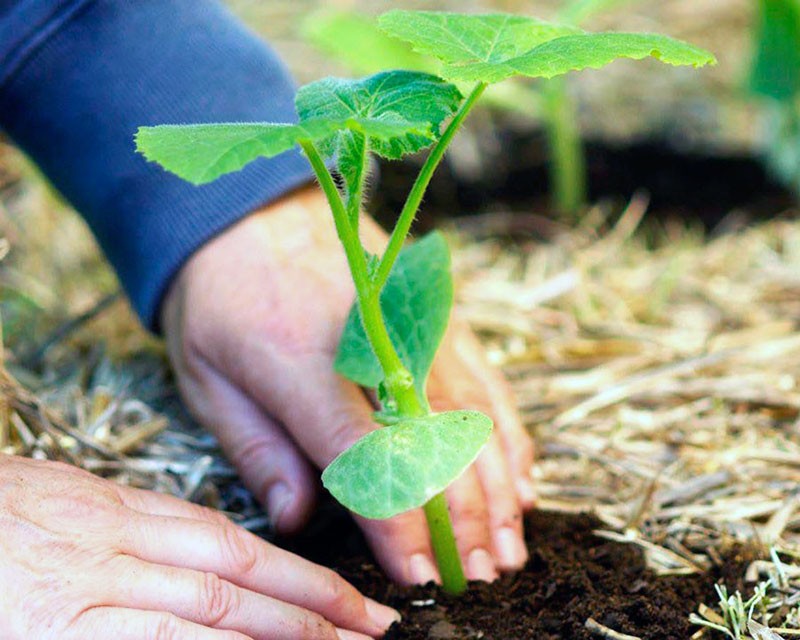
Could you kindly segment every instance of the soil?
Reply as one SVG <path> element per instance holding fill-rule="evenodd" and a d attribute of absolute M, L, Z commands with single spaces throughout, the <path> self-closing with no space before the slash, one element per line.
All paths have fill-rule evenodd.
<path fill-rule="evenodd" d="M 404 619 L 389 630 L 385 640 L 462 640 L 482 638 L 488 640 L 579 640 L 599 637 L 585 627 L 589 618 L 615 631 L 648 640 L 688 640 L 698 628 L 688 623 L 688 616 L 701 602 L 711 605 L 716 601 L 713 584 L 721 579 L 730 587 L 739 588 L 744 566 L 753 556 L 746 549 L 732 550 L 723 564 L 704 575 L 658 576 L 646 568 L 642 552 L 635 546 L 608 541 L 592 533 L 603 526 L 590 514 L 572 515 L 538 511 L 528 514 L 526 528 L 530 559 L 523 571 L 505 576 L 493 584 L 472 582 L 463 598 L 449 597 L 433 584 L 410 588 L 399 587 L 387 581 L 370 556 L 359 532 L 344 513 L 331 505 L 303 536 L 283 545 L 313 560 L 331 566 L 366 594 L 399 609 Z"/>

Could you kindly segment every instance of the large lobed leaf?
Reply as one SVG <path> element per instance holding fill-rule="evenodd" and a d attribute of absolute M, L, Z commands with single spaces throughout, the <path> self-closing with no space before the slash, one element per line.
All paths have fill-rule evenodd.
<path fill-rule="evenodd" d="M 362 156 L 368 149 L 389 158 L 397 158 L 427 147 L 438 139 L 440 123 L 457 108 L 462 98 L 457 88 L 435 76 L 418 72 L 396 71 L 383 73 L 360 80 L 328 78 L 303 87 L 296 96 L 299 124 L 265 123 L 231 123 L 140 127 L 135 137 L 137 148 L 149 160 L 157 162 L 170 171 L 195 184 L 207 183 L 226 173 L 238 170 L 259 157 L 272 157 L 290 149 L 300 141 L 309 140 L 319 145 L 330 158 L 338 155 L 345 175 L 359 163 L 363 166 Z"/>
<path fill-rule="evenodd" d="M 413 376 L 418 395 L 424 397 L 425 385 L 437 350 L 447 326 L 453 299 L 453 286 L 450 271 L 450 256 L 446 241 L 440 233 L 434 232 L 402 250 L 383 289 L 380 301 L 390 338 L 402 361 Z M 335 368 L 339 373 L 365 387 L 376 388 L 384 380 L 383 372 L 366 336 L 357 306 L 354 306 L 346 323 L 335 360 Z"/>
<path fill-rule="evenodd" d="M 701 66 L 715 62 L 713 54 L 684 42 L 657 34 L 585 33 L 573 26 L 555 24 L 528 17 L 506 14 L 467 15 L 442 12 L 422 12 L 394 10 L 380 16 L 379 23 L 389 34 L 410 42 L 416 50 L 436 57 L 443 62 L 442 75 L 452 81 L 467 80 L 495 83 L 516 75 L 550 78 L 571 71 L 601 67 L 618 58 L 639 59 L 650 56 L 668 64 Z"/>
<path fill-rule="evenodd" d="M 492 421 L 487 415 L 473 411 L 453 411 L 404 421 L 369 433 L 340 455 L 322 473 L 323 484 L 333 496 L 347 508 L 367 518 L 384 519 L 421 506 L 452 483 L 475 459 L 491 435 Z"/>

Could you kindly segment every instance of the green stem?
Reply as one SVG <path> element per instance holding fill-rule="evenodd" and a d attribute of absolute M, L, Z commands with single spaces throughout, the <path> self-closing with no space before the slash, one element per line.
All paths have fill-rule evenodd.
<path fill-rule="evenodd" d="M 404 244 L 412 223 L 416 215 L 427 187 L 446 150 L 458 129 L 478 99 L 487 87 L 486 83 L 478 83 L 464 102 L 445 130 L 443 134 L 428 156 L 412 188 L 400 214 L 376 273 L 374 282 L 379 289 L 386 281 L 397 257 Z"/>
<path fill-rule="evenodd" d="M 344 248 L 355 286 L 363 325 L 371 346 L 383 370 L 387 390 L 395 400 L 401 413 L 410 417 L 418 417 L 427 414 L 425 406 L 418 397 L 413 382 L 413 377 L 403 364 L 390 338 L 380 306 L 380 288 L 369 281 L 365 251 L 344 205 L 341 196 L 329 171 L 313 143 L 307 140 L 300 143 L 330 204 L 338 236 Z"/>
<path fill-rule="evenodd" d="M 410 195 L 391 238 L 395 238 L 401 221 L 407 219 L 405 230 L 400 237 L 394 257 L 387 262 L 388 248 L 381 262 L 381 266 L 387 265 L 385 274 L 371 281 L 368 275 L 364 249 L 333 179 L 314 145 L 309 141 L 300 141 L 301 145 L 330 204 L 339 238 L 343 245 L 356 289 L 362 323 L 371 346 L 383 370 L 387 391 L 395 399 L 400 416 L 419 417 L 429 413 L 427 402 L 417 395 L 413 378 L 400 359 L 388 333 L 380 304 L 380 293 L 396 256 L 404 240 L 430 178 L 416 179 L 415 188 L 420 192 L 414 197 Z M 444 588 L 448 593 L 459 594 L 466 590 L 466 583 L 444 494 L 439 493 L 423 506 L 430 533 L 432 546 Z M 440 160 L 449 141 L 486 85 L 478 85 L 457 114 L 458 123 L 451 122 L 445 133 L 448 141 L 441 145 L 444 136 L 435 150 L 440 149 L 438 156 L 432 163 L 429 157 L 419 176 L 428 169 L 431 174 Z M 413 213 L 404 216 L 408 209 Z"/>
<path fill-rule="evenodd" d="M 546 82 L 544 90 L 544 108 L 547 134 L 551 157 L 550 179 L 554 205 L 558 211 L 575 216 L 585 204 L 587 197 L 585 157 L 577 122 L 576 106 L 567 91 L 566 83 L 563 78 L 552 78 Z"/>
<path fill-rule="evenodd" d="M 428 501 L 423 507 L 431 537 L 431 541 L 445 592 L 458 595 L 466 590 L 467 583 L 456 545 L 455 538 L 446 500 L 443 493 L 439 493 Z"/>
<path fill-rule="evenodd" d="M 333 216 L 338 237 L 344 248 L 354 283 L 359 297 L 371 287 L 368 276 L 366 257 L 357 232 L 350 221 L 339 191 L 331 175 L 322 158 L 313 143 L 309 140 L 300 140 L 299 144 L 305 153 L 329 203 Z"/>

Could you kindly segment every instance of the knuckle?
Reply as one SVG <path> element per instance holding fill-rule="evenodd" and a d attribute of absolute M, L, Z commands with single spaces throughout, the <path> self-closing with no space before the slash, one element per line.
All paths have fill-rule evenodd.
<path fill-rule="evenodd" d="M 230 522 L 222 525 L 219 540 L 224 565 L 236 576 L 250 575 L 258 566 L 259 554 L 256 546 L 247 539 L 243 531 Z"/>
<path fill-rule="evenodd" d="M 203 575 L 199 589 L 199 599 L 198 608 L 199 618 L 205 626 L 218 627 L 236 612 L 240 605 L 240 598 L 236 589 L 230 584 L 212 572 L 208 572 Z"/>
<path fill-rule="evenodd" d="M 243 440 L 235 445 L 233 452 L 233 457 L 237 462 L 238 468 L 256 471 L 264 468 L 266 460 L 273 458 L 284 443 L 276 436 L 268 432 L 263 432 Z"/>
<path fill-rule="evenodd" d="M 180 618 L 173 614 L 165 612 L 154 613 L 148 628 L 145 631 L 145 640 L 182 640 L 184 636 Z"/>
<path fill-rule="evenodd" d="M 471 525 L 475 523 L 486 523 L 488 519 L 488 511 L 484 504 L 468 501 L 458 505 L 457 511 L 457 519 L 463 523 Z"/>
<path fill-rule="evenodd" d="M 185 327 L 180 336 L 179 351 L 181 353 L 184 366 L 189 375 L 198 380 L 203 380 L 206 373 L 207 363 L 203 346 L 204 340 L 198 335 L 198 331 L 194 330 L 190 327 Z"/>
<path fill-rule="evenodd" d="M 319 589 L 323 596 L 325 602 L 330 606 L 331 610 L 341 611 L 348 610 L 353 607 L 355 599 L 355 591 L 346 581 L 333 571 L 325 570 L 320 577 Z"/>

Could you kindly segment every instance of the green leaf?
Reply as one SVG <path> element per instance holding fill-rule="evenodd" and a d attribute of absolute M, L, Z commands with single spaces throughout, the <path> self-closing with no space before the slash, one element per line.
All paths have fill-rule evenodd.
<path fill-rule="evenodd" d="M 463 97 L 456 87 L 433 75 L 410 71 L 388 71 L 357 80 L 334 78 L 327 78 L 302 87 L 296 96 L 296 106 L 301 122 L 311 119 L 328 119 L 340 121 L 354 119 L 379 127 L 384 122 L 392 124 L 388 132 L 381 132 L 377 129 L 367 132 L 368 150 L 390 159 L 398 159 L 407 154 L 419 151 L 431 145 L 437 139 L 441 123 L 457 109 Z M 332 136 L 328 147 L 321 150 L 331 156 L 338 143 L 337 136 Z M 402 134 L 399 130 L 403 122 L 408 123 L 408 131 Z"/>
<path fill-rule="evenodd" d="M 136 147 L 149 161 L 158 162 L 161 166 L 193 184 L 207 183 L 226 173 L 237 171 L 259 156 L 272 157 L 292 148 L 304 130 L 297 125 L 264 123 L 245 124 L 233 123 L 223 124 L 163 125 L 152 127 L 139 127 L 135 137 Z"/>
<path fill-rule="evenodd" d="M 716 62 L 710 53 L 686 43 L 659 34 L 611 33 L 585 33 L 560 37 L 540 45 L 527 54 L 508 61 L 505 65 L 499 65 L 496 72 L 504 77 L 517 74 L 533 77 L 551 78 L 568 72 L 592 68 L 597 69 L 619 58 L 640 59 L 652 57 L 666 64 L 700 66 Z M 477 67 L 474 72 L 465 68 L 463 78 L 479 79 L 481 75 Z"/>
<path fill-rule="evenodd" d="M 363 181 L 367 151 L 373 151 L 388 158 L 398 158 L 431 145 L 438 138 L 440 123 L 457 109 L 462 97 L 457 88 L 435 76 L 423 73 L 399 71 L 383 73 L 360 80 L 330 78 L 309 84 L 297 91 L 296 106 L 301 121 L 297 124 L 269 123 L 230 123 L 141 127 L 135 137 L 137 148 L 149 160 L 157 162 L 170 171 L 195 184 L 207 183 L 224 174 L 238 170 L 259 157 L 271 157 L 287 151 L 301 140 L 309 140 L 315 143 L 326 156 L 336 158 L 351 194 L 355 195 Z"/>
<path fill-rule="evenodd" d="M 755 52 L 749 80 L 750 90 L 755 94 L 783 101 L 792 100 L 800 91 L 800 2 L 796 0 L 759 0 L 759 13 L 757 25 L 754 31 L 755 43 Z"/>
<path fill-rule="evenodd" d="M 303 29 L 305 36 L 319 48 L 336 59 L 348 69 L 359 74 L 372 74 L 388 69 L 401 69 L 431 72 L 435 70 L 432 61 L 417 54 L 405 43 L 389 36 L 377 26 L 376 21 L 353 11 L 324 9 L 312 13 L 304 22 Z"/>
<path fill-rule="evenodd" d="M 380 16 L 379 23 L 389 34 L 409 41 L 418 51 L 435 56 L 444 62 L 442 75 L 451 80 L 468 80 L 495 83 L 516 75 L 550 78 L 571 71 L 601 67 L 618 58 L 640 59 L 649 56 L 670 64 L 699 66 L 716 62 L 712 54 L 689 44 L 665 36 L 649 34 L 588 33 L 571 26 L 548 23 L 532 18 L 507 14 L 466 15 L 461 14 L 394 10 Z"/>
<path fill-rule="evenodd" d="M 500 13 L 476 15 L 442 12 L 393 10 L 379 16 L 378 25 L 392 36 L 410 42 L 416 51 L 433 57 L 453 66 L 481 63 L 499 63 L 526 53 L 538 44 L 559 36 L 579 31 L 574 27 L 556 24 L 524 16 Z"/>
<path fill-rule="evenodd" d="M 302 123 L 309 120 L 328 119 L 336 121 L 356 120 L 370 125 L 370 132 L 341 129 L 320 142 L 318 146 L 322 154 L 335 160 L 338 170 L 344 181 L 347 209 L 353 220 L 358 216 L 362 195 L 362 189 L 368 167 L 368 152 L 375 152 L 384 157 L 395 159 L 428 147 L 436 141 L 442 121 L 454 112 L 463 98 L 456 87 L 430 74 L 407 71 L 391 71 L 356 80 L 336 78 L 327 78 L 307 85 L 299 90 L 296 99 L 296 107 Z M 379 129 L 386 122 L 392 127 L 384 132 Z M 403 122 L 408 124 L 406 130 L 401 129 Z"/>
<path fill-rule="evenodd" d="M 425 386 L 433 360 L 448 323 L 453 297 L 453 287 L 450 272 L 450 255 L 445 239 L 440 233 L 435 232 L 401 250 L 381 295 L 381 304 L 390 337 L 403 363 L 412 375 L 420 397 L 424 397 Z M 365 334 L 357 306 L 354 306 L 347 320 L 334 365 L 339 373 L 365 387 L 376 388 L 383 380 L 383 372 Z"/>
<path fill-rule="evenodd" d="M 369 433 L 340 455 L 322 473 L 323 484 L 332 495 L 347 508 L 367 518 L 384 519 L 421 506 L 452 483 L 476 458 L 491 435 L 492 421 L 487 415 L 471 411 L 453 411 L 400 422 Z"/>
<path fill-rule="evenodd" d="M 226 123 L 183 125 L 163 125 L 152 127 L 139 127 L 135 137 L 137 150 L 147 158 L 195 185 L 208 183 L 224 174 L 239 170 L 258 157 L 273 157 L 290 149 L 301 139 L 316 141 L 328 140 L 343 129 L 359 132 L 369 136 L 385 139 L 412 135 L 429 136 L 429 124 L 425 122 L 411 122 L 388 117 L 380 120 L 347 116 L 340 118 L 310 118 L 299 124 L 263 123 Z"/>

